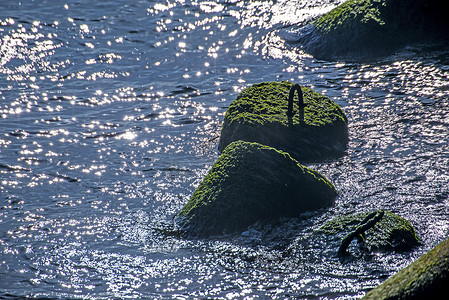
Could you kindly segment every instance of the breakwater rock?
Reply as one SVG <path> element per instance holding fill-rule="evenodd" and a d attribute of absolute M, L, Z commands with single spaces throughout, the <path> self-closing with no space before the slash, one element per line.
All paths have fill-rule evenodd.
<path fill-rule="evenodd" d="M 232 142 L 239 140 L 261 143 L 287 152 L 297 160 L 304 161 L 319 160 L 331 156 L 337 156 L 345 151 L 348 139 L 347 117 L 337 104 L 327 97 L 320 94 L 307 87 L 301 87 L 305 107 L 299 107 L 297 95 L 293 105 L 292 115 L 288 116 L 288 100 L 293 83 L 284 81 L 282 82 L 268 82 L 256 84 L 243 90 L 231 104 L 225 115 L 218 148 L 220 152 Z"/>
<path fill-rule="evenodd" d="M 282 217 L 298 217 L 301 213 L 312 210 L 316 210 L 331 205 L 337 194 L 335 188 L 327 179 L 317 172 L 301 165 L 287 153 L 262 144 L 238 141 L 227 146 L 198 187 L 190 199 L 177 216 L 177 222 L 184 235 L 194 237 L 203 237 L 238 232 L 257 222 L 267 222 L 274 221 Z"/>
<path fill-rule="evenodd" d="M 368 251 L 389 251 L 393 250 L 400 251 L 406 251 L 419 244 L 420 240 L 409 221 L 399 216 L 388 211 L 379 210 L 375 212 L 364 212 L 352 215 L 341 216 L 327 222 L 320 228 L 318 232 L 335 235 L 339 235 L 342 241 L 339 251 L 339 255 L 345 252 L 348 245 L 343 245 L 347 242 L 350 242 L 349 238 L 355 233 L 358 240 Z M 372 225 L 367 227 L 359 233 L 359 229 L 370 223 Z"/>
<path fill-rule="evenodd" d="M 369 57 L 388 54 L 408 44 L 425 43 L 445 40 L 449 39 L 449 19 L 445 14 L 447 3 L 442 0 L 412 0 L 408 1 L 396 0 L 349 0 L 325 14 L 304 28 L 304 32 L 299 41 L 303 46 L 304 50 L 318 58 L 325 59 L 349 59 Z"/>
<path fill-rule="evenodd" d="M 441 299 L 447 297 L 447 284 L 449 281 L 449 239 L 447 239 L 428 252 L 417 260 L 388 279 L 380 285 L 367 293 L 363 299 L 367 300 L 370 299 L 380 300 L 385 299 Z"/>

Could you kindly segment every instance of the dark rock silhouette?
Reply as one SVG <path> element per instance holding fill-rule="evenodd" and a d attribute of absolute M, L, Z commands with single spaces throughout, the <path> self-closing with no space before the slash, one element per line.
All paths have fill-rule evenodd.
<path fill-rule="evenodd" d="M 393 250 L 400 251 L 406 251 L 419 244 L 420 241 L 409 221 L 388 211 L 379 210 L 372 213 L 366 212 L 350 215 L 338 217 L 325 223 L 318 232 L 341 236 L 342 240 L 338 255 L 344 255 L 350 242 L 355 238 L 369 251 L 389 251 Z"/>
<path fill-rule="evenodd" d="M 241 140 L 260 143 L 288 152 L 291 156 L 300 161 L 315 161 L 340 155 L 345 151 L 348 139 L 347 117 L 337 104 L 330 99 L 306 87 L 300 87 L 303 97 L 305 107 L 298 107 L 299 100 L 294 100 L 291 112 L 289 117 L 288 100 L 293 83 L 282 81 L 284 82 L 268 82 L 256 84 L 242 91 L 231 104 L 226 113 L 218 147 L 219 151 L 223 150 L 226 146 L 234 141 Z"/>
<path fill-rule="evenodd" d="M 369 299 L 381 300 L 386 299 L 405 299 L 409 300 L 426 299 L 444 299 L 447 295 L 449 276 L 449 238 L 435 247 L 426 254 L 422 256 L 417 260 L 388 279 L 380 285 L 367 293 L 362 299 L 368 300 Z"/>
<path fill-rule="evenodd" d="M 389 54 L 406 45 L 422 43 L 449 41 L 449 18 L 447 18 L 447 2 L 442 0 L 411 0 L 407 1 L 397 0 L 349 0 L 322 16 L 305 27 L 299 41 L 305 51 L 320 59 L 357 59 Z"/>
<path fill-rule="evenodd" d="M 261 144 L 241 141 L 237 141 L 227 146 L 198 187 L 190 199 L 177 216 L 177 221 L 183 234 L 192 237 L 203 237 L 243 231 L 249 226 L 257 222 L 271 222 L 283 217 L 298 217 L 301 213 L 312 210 L 316 210 L 331 205 L 337 193 L 333 185 L 319 173 L 303 166 L 293 159 L 289 154 Z"/>

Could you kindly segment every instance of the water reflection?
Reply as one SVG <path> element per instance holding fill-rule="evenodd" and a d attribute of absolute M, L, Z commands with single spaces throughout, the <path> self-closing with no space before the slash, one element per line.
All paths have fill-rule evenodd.
<path fill-rule="evenodd" d="M 334 1 L 299 1 L 175 1 L 162 3 L 111 1 L 92 3 L 14 3 L 0 11 L 1 52 L 0 61 L 0 177 L 0 222 L 5 230 L 0 235 L 0 275 L 0 293 L 42 296 L 102 298 L 207 297 L 218 298 L 285 297 L 357 298 L 384 278 L 407 264 L 447 235 L 449 149 L 447 145 L 448 109 L 446 98 L 449 70 L 440 53 L 422 54 L 415 48 L 375 63 L 365 64 L 318 61 L 294 47 L 295 34 L 305 22 L 338 4 Z M 340 194 L 334 207 L 303 219 L 280 222 L 274 226 L 253 226 L 241 235 L 214 240 L 189 241 L 162 234 L 173 226 L 172 218 L 181 208 L 217 157 L 216 145 L 225 111 L 238 92 L 251 84 L 268 80 L 290 80 L 313 88 L 337 101 L 349 116 L 351 137 L 347 155 L 340 159 L 313 166 L 334 182 Z M 313 238 L 313 230 L 334 215 L 376 209 L 380 206 L 410 219 L 424 241 L 424 245 L 410 254 L 365 254 L 358 251 L 350 262 L 343 263 L 334 258 L 337 242 Z"/>

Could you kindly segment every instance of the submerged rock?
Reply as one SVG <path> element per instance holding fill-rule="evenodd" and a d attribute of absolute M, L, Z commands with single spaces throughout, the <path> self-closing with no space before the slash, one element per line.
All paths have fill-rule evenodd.
<path fill-rule="evenodd" d="M 408 44 L 442 41 L 449 39 L 449 19 L 446 14 L 447 1 L 439 0 L 349 0 L 317 19 L 310 25 L 304 28 L 304 33 L 299 41 L 303 46 L 305 51 L 319 58 L 325 59 L 342 58 L 354 59 L 388 54 Z"/>
<path fill-rule="evenodd" d="M 298 217 L 302 212 L 319 209 L 331 205 L 336 195 L 336 191 L 333 185 L 319 173 L 303 166 L 293 159 L 289 154 L 261 144 L 238 141 L 228 145 L 198 187 L 190 199 L 177 216 L 177 221 L 183 233 L 188 236 L 200 237 L 238 232 L 257 222 L 268 222 L 276 220 L 282 217 Z"/>
<path fill-rule="evenodd" d="M 382 210 L 373 213 L 367 212 L 338 217 L 324 224 L 318 231 L 326 234 L 339 235 L 343 243 L 345 238 L 349 236 L 359 228 L 370 221 L 367 217 L 373 219 L 377 216 L 382 217 L 378 220 L 375 220 L 370 228 L 364 230 L 362 234 L 358 236 L 359 241 L 366 247 L 368 251 L 389 251 L 393 250 L 400 251 L 406 251 L 419 244 L 420 241 L 409 221 L 388 211 L 380 211 Z"/>
<path fill-rule="evenodd" d="M 241 140 L 261 143 L 287 152 L 299 160 L 315 160 L 338 155 L 345 151 L 348 140 L 347 118 L 339 106 L 330 99 L 306 87 L 301 87 L 304 100 L 305 108 L 300 110 L 297 98 L 294 102 L 292 118 L 287 115 L 289 92 L 293 85 L 291 82 L 268 82 L 256 84 L 242 91 L 229 107 L 225 115 L 218 148 L 221 152 L 227 145 L 236 140 Z"/>
<path fill-rule="evenodd" d="M 372 299 L 378 300 L 387 299 L 441 299 L 447 297 L 448 284 L 449 280 L 449 238 L 441 243 L 407 267 L 401 270 L 374 289 L 367 293 L 363 299 L 367 300 Z"/>

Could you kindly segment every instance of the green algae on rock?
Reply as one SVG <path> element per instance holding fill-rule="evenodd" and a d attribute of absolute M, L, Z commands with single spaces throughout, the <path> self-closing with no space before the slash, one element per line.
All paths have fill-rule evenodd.
<path fill-rule="evenodd" d="M 260 143 L 288 152 L 297 160 L 315 160 L 338 155 L 345 151 L 348 139 L 347 117 L 337 104 L 327 97 L 320 94 L 307 87 L 301 87 L 304 98 L 304 115 L 300 117 L 297 100 L 294 101 L 293 112 L 293 118 L 287 115 L 289 92 L 294 83 L 284 82 L 267 82 L 256 84 L 243 90 L 231 104 L 225 115 L 218 148 L 220 152 L 229 144 L 234 141 L 241 140 Z"/>
<path fill-rule="evenodd" d="M 337 193 L 333 185 L 327 179 L 317 172 L 301 165 L 287 153 L 262 144 L 240 141 L 236 141 L 227 146 L 198 187 L 190 199 L 177 216 L 177 222 L 181 230 L 185 235 L 193 237 L 203 237 L 238 232 L 257 222 L 263 223 L 277 220 L 281 217 L 297 217 L 305 211 L 316 210 L 331 205 Z"/>
<path fill-rule="evenodd" d="M 325 59 L 340 58 L 360 58 L 388 54 L 408 44 L 447 40 L 449 31 L 449 20 L 444 13 L 444 8 L 447 4 L 441 0 L 412 0 L 408 1 L 396 0 L 349 0 L 325 14 L 304 28 L 304 34 L 299 41 L 303 46 L 305 51 L 310 53 L 316 57 Z"/>
<path fill-rule="evenodd" d="M 363 235 L 359 237 L 359 241 L 361 241 L 368 251 L 388 251 L 392 250 L 401 251 L 406 251 L 419 244 L 420 240 L 409 221 L 386 210 L 381 219 L 371 228 L 365 231 Z M 367 212 L 338 217 L 325 223 L 318 231 L 327 234 L 340 235 L 342 239 L 356 229 L 365 218 L 372 213 Z"/>
<path fill-rule="evenodd" d="M 362 299 L 366 300 L 373 299 L 377 300 L 390 299 L 408 299 L 412 300 L 419 299 L 441 299 L 446 297 L 448 288 L 447 284 L 449 281 L 449 238 L 435 247 L 426 254 L 422 256 L 417 260 L 388 279 L 380 285 L 367 293 Z"/>

